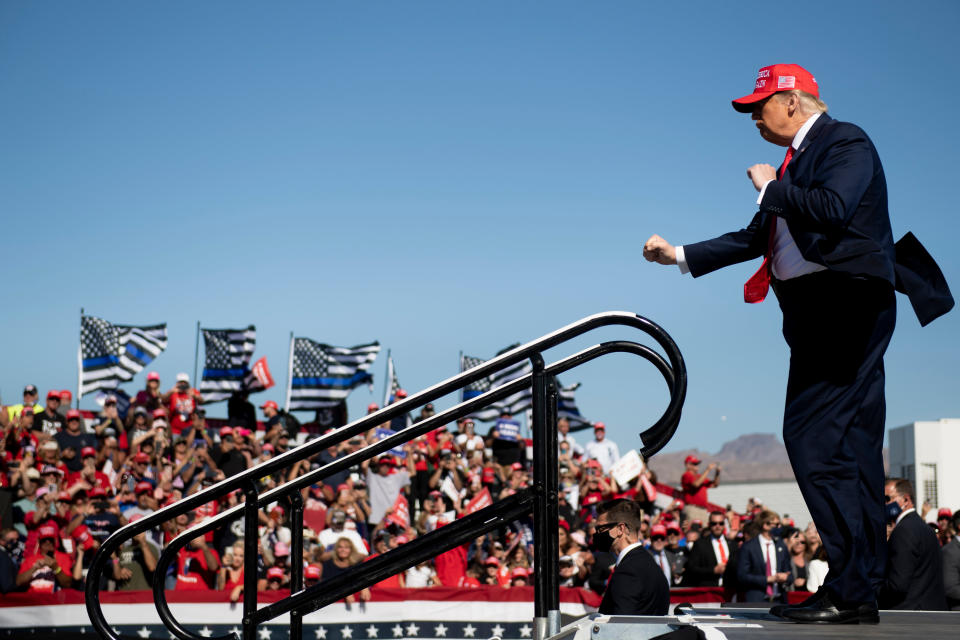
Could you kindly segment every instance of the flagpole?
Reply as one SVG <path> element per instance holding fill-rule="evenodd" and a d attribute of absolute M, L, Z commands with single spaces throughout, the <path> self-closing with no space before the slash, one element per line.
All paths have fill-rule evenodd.
<path fill-rule="evenodd" d="M 76 400 L 76 407 L 79 411 L 79 406 L 82 393 L 82 377 L 83 373 L 82 362 L 82 337 L 84 308 L 82 306 L 80 310 L 81 324 L 81 329 L 78 344 L 78 357 L 77 361 L 78 367 L 78 382 Z"/>
<path fill-rule="evenodd" d="M 287 379 L 286 396 L 284 408 L 284 412 L 289 412 L 291 396 L 292 382 L 292 377 L 294 345 L 294 332 L 290 331 L 290 343 L 288 361 Z"/>
<path fill-rule="evenodd" d="M 462 373 L 463 361 L 463 351 L 460 349 L 458 357 L 458 365 L 457 370 L 455 375 Z M 460 393 L 460 402 L 463 402 L 464 398 L 464 390 L 461 386 Z"/>
<path fill-rule="evenodd" d="M 200 327 L 201 323 L 198 319 L 196 327 L 195 349 L 194 370 L 193 383 L 199 389 L 198 377 L 198 355 L 199 349 Z"/>

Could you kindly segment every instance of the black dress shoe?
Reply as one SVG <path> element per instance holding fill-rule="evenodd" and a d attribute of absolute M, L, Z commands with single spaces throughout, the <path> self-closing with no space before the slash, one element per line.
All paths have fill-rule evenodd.
<path fill-rule="evenodd" d="M 871 603 L 856 605 L 846 605 L 838 606 L 833 604 L 827 595 L 807 607 L 786 607 L 780 615 L 787 620 L 800 623 L 841 624 L 877 623 L 879 618 L 876 606 Z"/>
<path fill-rule="evenodd" d="M 802 602 L 795 605 L 781 604 L 773 606 L 769 611 L 770 614 L 779 617 L 783 617 L 783 612 L 789 608 L 803 608 L 813 606 L 822 598 L 826 597 L 826 590 L 821 589 L 812 594 Z"/>

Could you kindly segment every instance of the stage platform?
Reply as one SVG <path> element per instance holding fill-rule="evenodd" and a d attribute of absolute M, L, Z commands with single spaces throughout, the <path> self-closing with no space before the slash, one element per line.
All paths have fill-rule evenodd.
<path fill-rule="evenodd" d="M 770 615 L 765 608 L 725 607 L 721 608 L 684 609 L 688 614 L 663 617 L 590 615 L 566 626 L 549 640 L 643 640 L 653 638 L 691 626 L 701 629 L 708 640 L 757 640 L 763 638 L 775 638 L 782 640 L 857 638 L 863 640 L 935 640 L 960 638 L 960 612 L 880 611 L 880 624 L 847 625 L 799 624 L 785 621 Z"/>

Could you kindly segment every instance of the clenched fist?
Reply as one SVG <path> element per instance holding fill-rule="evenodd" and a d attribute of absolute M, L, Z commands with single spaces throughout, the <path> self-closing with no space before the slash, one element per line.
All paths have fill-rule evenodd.
<path fill-rule="evenodd" d="M 673 265 L 677 264 L 675 247 L 658 235 L 655 234 L 648 239 L 645 244 L 643 250 L 643 256 L 647 261 L 654 262 L 665 265 Z"/>

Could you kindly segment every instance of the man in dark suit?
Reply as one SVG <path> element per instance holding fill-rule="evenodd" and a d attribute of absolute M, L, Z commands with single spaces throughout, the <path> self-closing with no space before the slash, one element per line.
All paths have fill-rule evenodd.
<path fill-rule="evenodd" d="M 910 480 L 894 478 L 886 481 L 885 492 L 887 502 L 897 504 L 901 511 L 888 541 L 889 556 L 886 579 L 879 595 L 880 607 L 886 609 L 946 611 L 943 566 L 939 542 L 935 533 L 916 512 L 914 506 L 914 490 Z"/>
<path fill-rule="evenodd" d="M 885 417 L 883 356 L 896 324 L 895 285 L 905 290 L 924 324 L 950 309 L 953 303 L 939 270 L 919 244 L 910 242 L 902 257 L 895 248 L 889 219 L 884 171 L 873 143 L 860 127 L 830 118 L 813 75 L 798 65 L 780 64 L 760 69 L 753 93 L 733 101 L 735 110 L 751 114 L 763 139 L 788 150 L 779 172 L 767 164 L 752 165 L 746 172 L 758 192 L 758 211 L 747 228 L 706 241 L 676 248 L 655 234 L 643 246 L 646 260 L 675 265 L 697 277 L 729 265 L 764 256 L 763 266 L 744 286 L 744 301 L 761 302 L 772 284 L 783 314 L 783 334 L 791 352 L 784 417 L 784 439 L 796 479 L 829 556 L 830 575 L 821 592 L 802 606 L 783 608 L 783 617 L 799 622 L 877 622 L 876 593 L 883 581 L 885 561 L 882 448 Z M 912 267 L 905 283 L 894 263 L 905 261 Z"/>
<path fill-rule="evenodd" d="M 952 611 L 960 611 L 960 534 L 960 509 L 952 514 L 951 522 L 954 535 L 952 540 L 942 547 L 942 556 L 945 592 L 948 606 Z"/>
<path fill-rule="evenodd" d="M 777 602 L 786 603 L 787 587 L 792 583 L 791 562 L 789 553 L 782 541 L 772 535 L 772 531 L 780 527 L 780 517 L 775 513 L 766 509 L 758 517 L 757 521 L 760 527 L 760 533 L 742 545 L 739 551 L 737 561 L 737 578 L 740 589 L 744 592 L 744 602 Z"/>
<path fill-rule="evenodd" d="M 708 522 L 708 532 L 700 537 L 694 544 L 689 554 L 684 573 L 682 587 L 722 586 L 722 577 L 729 562 L 731 550 L 730 546 L 724 536 L 725 522 L 725 516 L 722 512 L 716 511 L 709 514 Z"/>
<path fill-rule="evenodd" d="M 598 612 L 604 614 L 635 615 L 666 615 L 669 610 L 669 585 L 665 576 L 650 554 L 638 540 L 638 532 L 642 522 L 642 511 L 635 501 L 620 499 L 601 504 L 593 540 L 593 547 L 599 552 L 610 551 L 616 554 L 616 564 L 607 585 Z"/>

